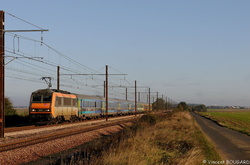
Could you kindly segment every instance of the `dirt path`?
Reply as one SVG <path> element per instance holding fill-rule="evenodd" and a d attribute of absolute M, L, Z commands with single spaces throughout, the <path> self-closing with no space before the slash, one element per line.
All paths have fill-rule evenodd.
<path fill-rule="evenodd" d="M 199 125 L 204 133 L 213 141 L 217 149 L 223 160 L 248 160 L 249 163 L 250 161 L 250 136 L 248 136 L 239 132 L 228 129 L 229 128 L 222 127 L 218 125 L 214 122 L 210 120 L 193 113 L 190 113 Z"/>

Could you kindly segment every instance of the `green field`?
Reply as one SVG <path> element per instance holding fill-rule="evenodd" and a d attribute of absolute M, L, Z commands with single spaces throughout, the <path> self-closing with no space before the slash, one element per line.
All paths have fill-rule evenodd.
<path fill-rule="evenodd" d="M 219 124 L 223 126 L 227 127 L 231 129 L 239 131 L 246 134 L 250 135 L 250 110 L 240 109 L 209 109 L 208 112 L 204 112 L 200 113 L 202 115 L 215 121 Z"/>
<path fill-rule="evenodd" d="M 29 111 L 28 108 L 15 108 L 16 111 L 19 116 L 28 116 L 29 115 Z"/>

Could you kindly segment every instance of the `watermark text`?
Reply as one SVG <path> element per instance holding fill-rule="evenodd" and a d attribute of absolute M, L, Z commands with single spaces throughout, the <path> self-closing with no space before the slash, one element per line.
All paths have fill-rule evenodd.
<path fill-rule="evenodd" d="M 203 160 L 203 164 L 214 165 L 250 165 L 250 160 L 218 160 L 220 161 L 214 160 Z"/>

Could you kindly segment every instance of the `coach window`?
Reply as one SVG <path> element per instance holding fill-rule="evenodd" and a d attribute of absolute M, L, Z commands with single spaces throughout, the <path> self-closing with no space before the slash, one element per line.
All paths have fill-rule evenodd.
<path fill-rule="evenodd" d="M 77 99 L 73 99 L 73 106 L 77 106 Z"/>
<path fill-rule="evenodd" d="M 60 97 L 56 97 L 56 106 L 62 106 L 62 98 Z"/>
<path fill-rule="evenodd" d="M 102 105 L 101 102 L 96 102 L 96 107 L 101 108 Z"/>
<path fill-rule="evenodd" d="M 64 98 L 64 106 L 71 106 L 71 98 Z"/>
<path fill-rule="evenodd" d="M 88 101 L 84 100 L 83 103 L 84 101 L 84 107 L 89 107 Z"/>
<path fill-rule="evenodd" d="M 88 101 L 88 107 L 90 108 L 94 108 L 95 106 L 95 102 L 93 101 Z"/>

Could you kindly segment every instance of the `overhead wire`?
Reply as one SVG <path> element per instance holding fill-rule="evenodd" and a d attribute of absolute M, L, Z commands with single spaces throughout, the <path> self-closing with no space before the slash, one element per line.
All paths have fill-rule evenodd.
<path fill-rule="evenodd" d="M 16 64 L 22 65 L 28 68 L 36 71 L 37 73 L 26 70 L 21 70 L 17 68 L 13 67 L 7 67 L 7 69 L 13 71 L 25 74 L 39 76 L 46 74 L 50 74 L 50 76 L 55 75 L 56 77 L 56 69 L 54 70 L 51 68 L 44 67 L 42 64 L 48 65 L 55 68 L 55 67 L 60 66 L 60 68 L 63 72 L 77 74 L 81 73 L 79 68 L 85 69 L 85 73 L 89 72 L 94 74 L 99 73 L 104 67 L 98 70 L 95 70 L 84 65 L 78 61 L 75 60 L 62 53 L 46 43 L 42 40 L 37 40 L 24 36 L 13 33 L 6 33 L 6 35 L 13 38 L 13 48 L 5 47 L 7 53 L 22 57 L 27 57 L 33 61 L 41 63 L 41 65 L 36 64 L 28 62 L 24 60 L 14 60 Z M 41 44 L 46 47 L 47 47 L 49 52 L 51 51 L 59 56 L 61 62 L 61 57 L 69 62 L 68 67 L 64 64 L 52 61 L 54 58 L 45 58 L 41 60 L 33 59 L 34 55 L 24 52 L 20 51 L 19 45 L 20 39 L 27 40 L 31 41 L 35 43 L 35 56 L 36 54 L 36 43 Z M 66 86 L 70 88 L 80 89 L 80 86 L 84 87 L 84 91 L 88 87 L 94 88 L 100 90 L 101 85 L 94 85 L 97 84 L 102 84 L 104 80 L 100 78 L 88 76 L 74 76 L 74 79 L 65 78 L 63 75 L 60 79 L 62 81 L 61 86 Z M 124 96 L 122 89 L 116 88 L 112 88 L 112 86 L 119 84 L 124 87 L 126 83 L 130 86 L 135 85 L 126 79 L 125 75 L 123 79 L 111 75 L 108 77 L 112 80 L 108 82 L 111 87 L 110 90 L 110 95 L 114 94 L 119 93 Z M 41 30 L 44 29 L 40 27 L 31 23 L 12 14 L 4 12 L 11 16 L 31 25 Z M 121 74 L 123 74 L 122 72 L 116 69 L 109 65 L 109 68 Z M 18 48 L 16 51 L 15 38 L 18 38 Z M 93 85 L 88 85 L 87 83 L 83 83 L 84 80 L 89 80 Z M 13 78 L 21 78 L 16 76 L 6 75 Z M 72 68 L 71 63 L 76 67 L 77 68 Z M 73 87 L 73 82 L 77 85 Z M 27 78 L 27 80 L 35 81 Z M 152 92 L 155 91 L 151 88 Z M 51 56 L 55 56 L 52 53 Z M 66 85 L 70 83 L 72 85 Z M 35 82 L 41 82 L 40 81 Z"/>
<path fill-rule="evenodd" d="M 5 32 L 6 36 L 12 37 L 12 48 L 5 46 L 5 51 L 7 55 L 11 56 L 5 58 L 11 58 L 9 62 L 13 63 L 6 67 L 8 75 L 6 76 L 8 77 L 41 83 L 41 81 L 36 79 L 36 80 L 29 78 L 23 75 L 35 76 L 39 77 L 45 74 L 55 75 L 56 71 L 43 66 L 43 64 L 53 67 L 61 66 L 59 67 L 64 71 L 74 73 L 79 73 L 79 68 L 78 70 L 74 69 L 70 66 L 70 63 L 77 66 L 77 67 L 82 68 L 87 72 L 94 73 L 100 73 L 100 70 L 97 71 L 86 66 L 82 64 L 77 61 L 72 59 L 65 55 L 46 43 L 42 41 L 33 39 L 28 37 L 13 33 L 9 32 Z M 87 78 L 77 77 L 76 79 L 60 78 L 64 81 L 60 84 L 68 87 L 75 88 L 79 89 L 79 86 L 95 88 L 99 90 L 101 85 L 95 85 L 103 82 L 103 79 L 99 78 L 87 76 Z M 36 43 L 41 43 L 51 51 L 51 50 L 56 54 L 70 62 L 69 63 L 69 66 L 62 65 L 50 60 L 45 58 L 41 60 L 34 59 L 35 56 L 33 54 L 37 55 L 36 50 Z M 34 42 L 35 49 L 35 53 L 29 53 L 21 51 L 19 47 L 20 45 L 20 39 Z M 31 25 L 39 29 L 44 29 L 40 27 L 31 23 L 12 14 L 4 12 L 11 16 Z M 27 59 L 33 60 L 36 62 L 42 63 L 41 64 L 26 62 L 28 61 L 18 59 L 17 57 L 27 57 Z M 81 80 L 85 80 L 89 79 L 88 82 L 93 85 L 83 84 Z M 15 42 L 18 37 L 18 48 L 17 50 Z M 68 84 L 72 84 L 73 80 L 78 87 L 73 86 Z M 18 75 L 11 72 L 20 73 Z M 22 69 L 18 68 L 22 65 Z M 64 82 L 67 83 L 65 84 L 61 84 Z M 112 84 L 111 80 L 109 83 Z M 83 89 L 86 90 L 86 88 Z"/>
<path fill-rule="evenodd" d="M 51 46 L 44 42 L 43 43 L 44 47 L 45 46 L 56 53 L 57 54 L 63 57 L 69 61 L 75 64 L 80 67 L 88 70 L 92 73 L 100 73 L 100 72 L 90 68 L 78 62 L 77 61 L 70 58 L 62 53 Z M 9 33 L 12 34 L 8 36 L 17 36 L 23 39 L 29 40 L 32 41 L 39 43 L 41 42 L 41 41 L 29 38 L 30 37 L 25 37 L 21 35 L 18 35 L 14 33 Z M 58 66 L 58 64 L 52 63 L 49 63 L 55 65 L 53 66 Z M 47 61 L 46 61 L 47 63 L 49 62 Z"/>
<path fill-rule="evenodd" d="M 19 20 L 24 22 L 37 28 L 41 30 L 42 30 L 44 29 L 34 24 L 27 21 L 12 14 L 5 11 L 3 12 Z"/>

